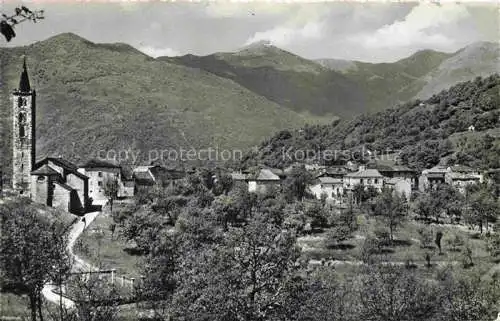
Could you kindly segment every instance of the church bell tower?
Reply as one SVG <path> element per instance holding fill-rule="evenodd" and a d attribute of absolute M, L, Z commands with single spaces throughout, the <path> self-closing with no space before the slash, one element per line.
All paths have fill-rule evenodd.
<path fill-rule="evenodd" d="M 13 105 L 12 114 L 13 125 L 12 130 L 13 143 L 12 146 L 13 153 L 12 157 L 13 165 L 13 172 L 12 179 L 13 189 L 22 195 L 30 197 L 31 189 L 31 172 L 34 166 L 36 158 L 35 152 L 36 146 L 35 124 L 36 108 L 36 92 L 31 88 L 26 65 L 26 58 L 24 58 L 23 66 L 18 89 L 14 90 L 11 97 Z"/>

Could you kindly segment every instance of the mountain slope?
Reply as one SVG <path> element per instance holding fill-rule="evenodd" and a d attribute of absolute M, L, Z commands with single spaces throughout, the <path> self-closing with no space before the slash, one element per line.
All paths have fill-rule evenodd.
<path fill-rule="evenodd" d="M 95 157 L 98 152 L 110 152 L 141 151 L 140 158 L 147 160 L 149 151 L 161 151 L 168 148 L 240 148 L 249 147 L 277 130 L 300 126 L 310 120 L 288 109 L 271 102 L 230 80 L 196 69 L 153 59 L 124 44 L 95 44 L 73 34 L 63 34 L 26 47 L 0 49 L 2 69 L 2 87 L 0 93 L 0 115 L 2 120 L 0 160 L 5 172 L 10 172 L 10 108 L 9 93 L 18 86 L 23 54 L 28 53 L 27 62 L 32 85 L 37 91 L 37 150 L 39 158 L 45 155 L 61 155 L 77 161 Z M 133 161 L 130 152 L 128 162 Z"/>
<path fill-rule="evenodd" d="M 173 58 L 163 57 L 158 59 L 165 61 L 175 62 L 182 65 L 201 69 L 222 77 L 230 79 L 250 90 L 268 99 L 299 113 L 308 113 L 319 116 L 337 116 L 349 118 L 364 111 L 366 107 L 366 100 L 356 83 L 337 72 L 329 70 L 314 62 L 300 57 L 271 45 L 263 43 L 257 43 L 234 53 L 219 53 L 207 56 L 199 56 L 189 55 Z"/>
<path fill-rule="evenodd" d="M 459 82 L 466 81 L 479 76 L 483 77 L 499 71 L 500 65 L 500 47 L 498 43 L 480 42 L 466 47 L 456 52 L 455 54 L 444 61 L 436 68 L 426 75 L 423 79 L 426 83 L 417 95 L 420 98 L 426 98 L 434 94 Z"/>
<path fill-rule="evenodd" d="M 329 69 L 341 72 L 360 86 L 371 103 L 367 106 L 367 110 L 375 111 L 382 110 L 395 104 L 407 101 L 413 98 L 425 99 L 460 82 L 471 80 L 479 76 L 487 76 L 499 71 L 500 63 L 499 45 L 495 43 L 481 42 L 472 44 L 453 53 L 446 53 L 429 50 L 422 50 L 409 57 L 393 63 L 366 63 L 362 62 L 332 59 L 321 59 L 316 62 Z"/>
<path fill-rule="evenodd" d="M 384 156 L 395 156 L 394 151 L 399 154 L 399 162 L 421 169 L 436 165 L 439 161 L 464 164 L 482 168 L 500 168 L 500 138 L 500 76 L 496 74 L 487 78 L 480 78 L 456 85 L 424 101 L 414 101 L 393 109 L 389 109 L 373 114 L 362 115 L 350 121 L 340 121 L 327 125 L 307 126 L 301 130 L 291 131 L 283 131 L 262 142 L 258 149 L 248 154 L 244 164 L 248 166 L 263 164 L 274 167 L 282 167 L 303 159 L 305 151 L 310 151 L 310 160 L 315 162 L 340 163 L 350 160 L 365 161 L 370 157 L 362 151 L 368 150 Z M 474 126 L 474 131 L 469 131 L 469 126 Z"/>

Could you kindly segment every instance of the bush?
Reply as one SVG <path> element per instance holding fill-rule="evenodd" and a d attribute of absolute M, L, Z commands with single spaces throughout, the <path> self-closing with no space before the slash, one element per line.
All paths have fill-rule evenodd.
<path fill-rule="evenodd" d="M 454 234 L 450 239 L 447 239 L 447 243 L 450 250 L 450 251 L 459 252 L 460 252 L 462 247 L 464 246 L 465 242 L 462 236 L 458 234 Z"/>
<path fill-rule="evenodd" d="M 422 248 L 429 249 L 430 249 L 434 248 L 433 243 L 433 234 L 431 230 L 427 228 L 423 227 L 418 230 L 419 238 L 420 243 Z"/>

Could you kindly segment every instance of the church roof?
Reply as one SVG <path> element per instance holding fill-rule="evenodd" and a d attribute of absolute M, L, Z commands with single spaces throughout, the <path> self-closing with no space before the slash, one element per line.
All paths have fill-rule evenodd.
<path fill-rule="evenodd" d="M 22 92 L 26 93 L 31 91 L 31 89 L 28 74 L 26 64 L 26 58 L 24 58 L 23 65 L 23 70 L 21 74 L 19 86 L 19 91 Z"/>
<path fill-rule="evenodd" d="M 74 164 L 67 160 L 61 158 L 47 157 L 36 163 L 34 167 L 35 169 L 36 170 L 44 165 L 48 165 L 49 161 L 63 168 L 66 174 L 63 175 L 72 174 L 84 180 L 88 180 L 87 176 L 79 172 L 78 171 L 78 167 Z"/>
<path fill-rule="evenodd" d="M 46 164 L 33 171 L 32 170 L 31 175 L 48 176 L 54 176 L 59 175 L 59 172 L 58 172 L 47 164 Z"/>

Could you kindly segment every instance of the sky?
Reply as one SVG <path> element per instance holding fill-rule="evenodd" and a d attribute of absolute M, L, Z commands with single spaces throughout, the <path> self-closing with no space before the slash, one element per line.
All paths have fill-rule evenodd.
<path fill-rule="evenodd" d="M 186 54 L 207 55 L 216 52 L 236 51 L 253 42 L 264 41 L 309 59 L 331 58 L 375 62 L 391 62 L 408 56 L 419 50 L 428 49 L 451 52 L 478 41 L 499 42 L 499 5 L 492 3 L 468 3 L 448 2 L 440 4 L 429 3 L 376 3 L 372 2 L 358 3 L 349 2 L 299 3 L 276 3 L 266 2 L 238 3 L 225 1 L 197 3 L 182 2 L 106 1 L 99 2 L 30 0 L 21 2 L 31 9 L 44 9 L 46 19 L 36 24 L 26 22 L 16 27 L 17 36 L 8 44 L 1 39 L 0 46 L 20 46 L 43 40 L 63 32 L 72 32 L 93 42 L 106 43 L 123 42 L 131 45 L 153 57 L 182 55 Z M 16 5 L 22 3 L 15 0 L 0 0 L 1 13 L 10 13 Z"/>

